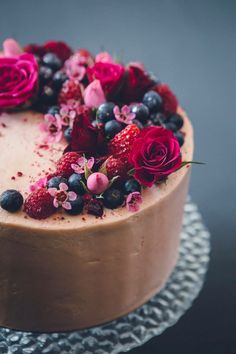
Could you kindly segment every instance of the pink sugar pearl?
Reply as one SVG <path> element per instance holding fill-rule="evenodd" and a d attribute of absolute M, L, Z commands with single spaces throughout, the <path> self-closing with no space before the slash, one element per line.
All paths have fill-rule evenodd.
<path fill-rule="evenodd" d="M 95 194 L 100 194 L 104 192 L 108 187 L 109 185 L 109 181 L 107 177 L 107 176 L 102 173 L 98 172 L 97 172 L 90 175 L 87 180 L 87 187 L 89 190 L 91 192 Z"/>

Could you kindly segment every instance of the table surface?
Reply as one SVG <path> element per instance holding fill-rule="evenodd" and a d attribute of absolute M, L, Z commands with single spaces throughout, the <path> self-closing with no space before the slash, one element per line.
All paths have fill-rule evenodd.
<path fill-rule="evenodd" d="M 176 93 L 183 107 L 187 110 L 195 129 L 195 159 L 207 162 L 206 166 L 193 166 L 191 192 L 193 199 L 197 203 L 212 234 L 212 250 L 210 267 L 205 286 L 192 308 L 176 325 L 138 349 L 131 351 L 132 354 L 160 353 L 165 354 L 219 354 L 236 352 L 235 326 L 236 294 L 236 185 L 235 181 L 236 171 L 236 141 L 235 137 L 236 121 L 234 109 L 236 102 L 236 1 L 206 0 L 191 1 L 177 0 L 150 0 L 146 1 L 132 0 L 98 0 L 42 1 L 23 0 L 16 2 L 9 0 L 1 3 L 0 20 L 0 40 L 9 37 L 14 37 L 24 45 L 29 42 L 40 42 L 50 39 L 60 39 L 68 41 L 73 47 L 89 47 L 94 53 L 104 48 L 126 61 L 139 59 L 162 80 L 168 82 Z"/>

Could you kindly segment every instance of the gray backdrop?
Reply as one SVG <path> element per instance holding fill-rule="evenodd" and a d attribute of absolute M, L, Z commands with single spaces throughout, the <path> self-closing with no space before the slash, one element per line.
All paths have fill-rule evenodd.
<path fill-rule="evenodd" d="M 234 110 L 236 103 L 236 1 L 224 0 L 192 1 L 176 0 L 156 1 L 152 0 L 140 1 L 91 0 L 75 1 L 29 1 L 1 1 L 0 14 L 0 41 L 7 37 L 14 37 L 23 45 L 29 42 L 42 42 L 49 39 L 61 39 L 69 42 L 74 48 L 87 46 L 94 52 L 105 49 L 126 61 L 139 59 L 162 80 L 170 84 L 192 121 L 195 129 L 195 159 L 206 162 L 206 166 L 194 166 L 191 185 L 191 195 L 199 207 L 212 234 L 212 260 L 207 284 L 195 306 L 180 323 L 157 340 L 153 341 L 133 353 L 156 353 L 162 347 L 162 353 L 178 353 L 191 352 L 211 353 L 236 352 L 232 328 L 233 322 L 232 309 L 236 307 L 235 293 L 236 283 L 235 261 L 236 229 L 236 145 L 235 141 L 236 115 Z"/>

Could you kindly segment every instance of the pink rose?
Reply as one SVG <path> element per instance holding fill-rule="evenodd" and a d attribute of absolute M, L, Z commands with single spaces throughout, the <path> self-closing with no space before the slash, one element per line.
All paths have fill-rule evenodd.
<path fill-rule="evenodd" d="M 161 127 L 149 127 L 144 129 L 134 141 L 129 157 L 129 161 L 134 167 L 135 172 L 134 177 L 139 183 L 150 188 L 155 183 L 164 179 L 169 175 L 181 167 L 181 162 L 182 162 L 179 143 L 171 131 Z"/>
<path fill-rule="evenodd" d="M 95 62 L 110 63 L 114 63 L 114 61 L 111 55 L 107 52 L 100 52 L 100 53 L 96 55 Z"/>
<path fill-rule="evenodd" d="M 99 80 L 94 80 L 94 81 L 90 83 L 87 87 L 84 92 L 84 101 L 85 105 L 92 108 L 96 108 L 106 101 L 105 97 L 101 84 Z"/>
<path fill-rule="evenodd" d="M 11 57 L 1 57 L 0 60 L 0 108 L 6 108 L 15 107 L 24 103 L 32 97 L 36 91 L 38 79 L 38 66 L 35 57 L 31 54 L 20 54 L 22 55 Z"/>

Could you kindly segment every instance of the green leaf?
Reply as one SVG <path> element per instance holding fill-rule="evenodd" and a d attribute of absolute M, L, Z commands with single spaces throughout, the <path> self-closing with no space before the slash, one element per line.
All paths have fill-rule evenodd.
<path fill-rule="evenodd" d="M 130 176 L 133 176 L 135 172 L 135 169 L 133 168 L 130 170 L 129 170 L 127 174 Z"/>
<path fill-rule="evenodd" d="M 107 176 L 107 170 L 106 165 L 108 160 L 106 160 L 102 165 L 99 170 L 100 173 L 102 173 Z"/>
<path fill-rule="evenodd" d="M 88 178 L 92 173 L 92 172 L 88 167 L 86 162 L 84 169 L 86 181 Z"/>
<path fill-rule="evenodd" d="M 181 168 L 189 164 L 206 165 L 205 164 L 207 163 L 196 161 L 184 161 L 181 163 L 181 167 L 179 168 Z"/>
<path fill-rule="evenodd" d="M 121 177 L 119 175 L 114 177 L 109 181 L 109 187 L 107 188 L 110 188 L 115 181 L 119 178 Z"/>
<path fill-rule="evenodd" d="M 84 189 L 87 193 L 91 193 L 90 192 L 84 182 L 81 180 L 80 182 Z"/>

